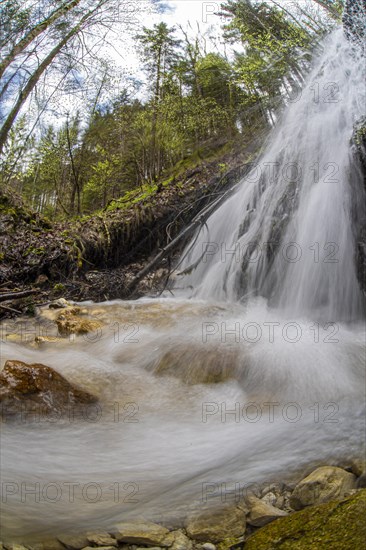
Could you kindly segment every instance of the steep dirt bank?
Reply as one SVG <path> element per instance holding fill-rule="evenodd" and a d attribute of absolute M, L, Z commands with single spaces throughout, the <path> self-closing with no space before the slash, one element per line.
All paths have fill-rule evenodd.
<path fill-rule="evenodd" d="M 176 255 L 184 244 L 183 238 L 132 290 L 131 284 L 136 274 L 164 247 L 175 238 L 205 206 L 214 202 L 249 170 L 250 163 L 258 152 L 263 136 L 253 141 L 249 146 L 223 151 L 212 160 L 205 160 L 160 184 L 147 190 L 140 190 L 112 204 L 104 211 L 72 222 L 54 223 L 31 211 L 24 205 L 19 197 L 11 197 L 0 193 L 0 317 L 11 315 L 21 312 L 32 313 L 34 305 L 61 296 L 76 300 L 92 299 L 96 301 L 108 299 L 134 297 L 163 287 Z M 7 293 L 34 291 L 28 295 L 11 296 L 7 301 Z"/>

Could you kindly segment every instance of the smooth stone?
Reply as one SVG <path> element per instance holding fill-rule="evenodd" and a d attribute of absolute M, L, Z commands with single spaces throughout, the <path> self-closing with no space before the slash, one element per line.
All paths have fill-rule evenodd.
<path fill-rule="evenodd" d="M 193 545 L 192 541 L 180 530 L 178 530 L 170 533 L 174 535 L 174 541 L 170 548 L 172 550 L 191 550 L 193 546 Z M 164 542 L 166 542 L 166 539 L 164 539 Z"/>
<path fill-rule="evenodd" d="M 161 544 L 165 547 L 171 547 L 173 544 L 175 540 L 175 533 L 176 532 L 172 531 L 168 533 Z"/>
<path fill-rule="evenodd" d="M 92 533 L 87 533 L 86 537 L 89 542 L 89 543 L 94 544 L 101 547 L 105 546 L 112 546 L 116 547 L 117 543 L 116 539 L 111 536 L 108 532 L 104 531 L 100 531 Z"/>
<path fill-rule="evenodd" d="M 88 546 L 88 541 L 85 535 L 76 536 L 70 535 L 61 535 L 63 536 L 58 536 L 57 539 L 67 548 L 73 550 L 81 550 L 86 547 Z"/>
<path fill-rule="evenodd" d="M 214 543 L 221 542 L 228 538 L 233 539 L 241 537 L 245 533 L 246 523 L 245 514 L 239 508 L 231 506 L 214 510 L 207 510 L 200 514 L 194 513 L 187 518 L 186 525 L 186 529 L 187 533 L 190 538 L 200 542 L 207 542 L 209 541 Z"/>
<path fill-rule="evenodd" d="M 276 495 L 272 492 L 267 492 L 264 497 L 261 498 L 261 501 L 268 505 L 275 506 L 276 504 L 277 499 Z"/>
<path fill-rule="evenodd" d="M 285 497 L 284 495 L 280 495 L 276 500 L 276 507 L 282 510 L 284 508 L 285 504 Z"/>
<path fill-rule="evenodd" d="M 65 550 L 65 546 L 60 542 L 56 539 L 50 539 L 42 542 L 33 544 L 29 546 L 28 545 L 28 550 Z"/>
<path fill-rule="evenodd" d="M 65 308 L 71 306 L 71 305 L 66 299 L 62 298 L 61 298 L 54 301 L 49 304 L 49 309 L 60 309 Z"/>
<path fill-rule="evenodd" d="M 318 468 L 297 484 L 290 498 L 290 506 L 295 510 L 300 510 L 305 507 L 311 505 L 325 503 L 335 499 L 345 497 L 352 490 L 356 488 L 356 475 L 337 467 L 326 466 Z"/>
<path fill-rule="evenodd" d="M 262 490 L 261 497 L 262 498 L 265 496 L 269 493 L 271 493 L 275 495 L 276 496 L 280 495 L 283 491 L 284 489 L 283 484 L 279 483 L 273 483 L 267 486 Z"/>
<path fill-rule="evenodd" d="M 161 546 L 165 538 L 169 534 L 169 530 L 157 524 L 149 522 L 144 522 L 121 522 L 115 526 L 115 532 L 111 531 L 119 542 L 125 542 L 140 545 L 157 546 Z"/>
<path fill-rule="evenodd" d="M 287 512 L 281 510 L 267 503 L 260 499 L 252 500 L 251 502 L 251 506 L 249 515 L 247 519 L 248 523 L 253 526 L 261 527 L 275 520 L 280 517 L 286 516 Z"/>
<path fill-rule="evenodd" d="M 204 543 L 202 546 L 202 550 L 216 550 L 216 546 L 214 544 L 210 543 Z"/>

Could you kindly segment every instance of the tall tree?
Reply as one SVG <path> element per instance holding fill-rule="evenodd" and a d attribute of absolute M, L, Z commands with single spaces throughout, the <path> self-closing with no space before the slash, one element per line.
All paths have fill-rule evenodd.
<path fill-rule="evenodd" d="M 222 7 L 222 14 L 227 20 L 225 27 L 225 35 L 229 40 L 241 42 L 244 48 L 244 52 L 236 55 L 236 68 L 239 79 L 251 95 L 256 98 L 265 117 L 272 119 L 272 111 L 277 108 L 283 92 L 288 88 L 287 83 L 294 86 L 302 79 L 301 73 L 306 59 L 304 55 L 310 46 L 312 39 L 310 32 L 294 22 L 292 18 L 288 18 L 283 10 L 261 1 L 255 2 L 248 0 L 228 0 Z"/>
<path fill-rule="evenodd" d="M 132 25 L 130 13 L 126 9 L 124 17 L 124 7 L 129 4 L 128 0 L 65 0 L 61 2 L 50 0 L 44 14 L 37 4 L 25 1 L 25 8 L 21 8 L 17 1 L 6 0 L 4 20 L 5 36 L 3 41 L 8 37 L 10 45 L 0 63 L 0 94 L 7 103 L 2 112 L 3 124 L 0 130 L 0 154 L 11 128 L 24 105 L 43 76 L 52 68 L 62 52 L 69 48 L 69 52 L 79 52 L 79 58 L 72 61 L 78 72 L 87 58 L 93 56 L 93 36 L 90 29 L 103 29 L 103 40 L 117 21 Z M 71 71 L 71 67 L 65 65 L 59 69 L 66 74 Z M 16 16 L 16 22 L 12 23 L 11 15 Z M 75 40 L 82 35 L 80 43 Z M 70 59 L 66 62 L 70 65 Z"/>
<path fill-rule="evenodd" d="M 159 114 L 159 108 L 163 90 L 162 83 L 168 72 L 178 61 L 178 57 L 177 49 L 180 45 L 180 41 L 174 37 L 175 28 L 169 28 L 164 22 L 157 24 L 151 29 L 144 27 L 142 33 L 136 36 L 142 47 L 141 56 L 145 64 L 148 73 L 152 79 L 153 96 L 152 125 L 151 166 L 151 179 L 155 182 L 161 171 L 161 161 L 157 143 L 157 130 Z"/>
<path fill-rule="evenodd" d="M 74 0 L 62 2 L 60 6 L 53 11 L 41 21 L 37 23 L 29 29 L 26 30 L 26 34 L 16 43 L 13 46 L 9 52 L 0 63 L 0 79 L 7 68 L 15 59 L 18 55 L 22 54 L 25 50 L 34 40 L 57 20 L 67 14 L 67 12 L 71 10 L 79 4 L 81 0 Z M 8 6 L 12 2 L 7 2 Z"/>

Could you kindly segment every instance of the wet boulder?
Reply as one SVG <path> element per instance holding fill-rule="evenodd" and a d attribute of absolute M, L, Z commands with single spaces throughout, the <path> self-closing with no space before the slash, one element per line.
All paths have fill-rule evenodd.
<path fill-rule="evenodd" d="M 49 414 L 61 414 L 72 407 L 82 407 L 97 402 L 96 397 L 74 386 L 52 368 L 42 364 L 29 364 L 15 360 L 8 360 L 0 374 L 0 411 L 3 416 L 16 415 L 20 413 Z"/>
<path fill-rule="evenodd" d="M 342 498 L 356 488 L 356 476 L 353 474 L 341 468 L 330 466 L 319 467 L 297 484 L 290 498 L 290 505 L 295 510 L 299 510 L 307 506 L 316 504 L 325 503 L 338 498 Z"/>
<path fill-rule="evenodd" d="M 189 516 L 186 521 L 186 530 L 189 537 L 194 540 L 200 542 L 211 542 L 216 543 L 231 539 L 234 545 L 243 536 L 246 529 L 246 520 L 244 512 L 238 507 L 232 506 L 225 506 L 213 510 L 207 509 L 198 514 L 194 513 Z"/>
<path fill-rule="evenodd" d="M 235 378 L 240 364 L 240 357 L 238 351 L 234 349 L 227 349 L 223 346 L 212 349 L 208 349 L 204 346 L 178 344 L 174 348 L 166 350 L 157 358 L 148 364 L 147 369 L 159 376 L 174 376 L 181 379 L 184 383 L 192 385 L 197 384 L 211 384 L 224 382 L 232 378 Z"/>

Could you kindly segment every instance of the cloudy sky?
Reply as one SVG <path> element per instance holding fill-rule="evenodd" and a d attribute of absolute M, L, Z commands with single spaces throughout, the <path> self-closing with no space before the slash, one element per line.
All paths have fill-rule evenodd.
<path fill-rule="evenodd" d="M 139 23 L 140 28 L 143 26 L 150 28 L 155 24 L 164 21 L 170 27 L 181 25 L 193 36 L 197 30 L 197 24 L 202 34 L 208 33 L 215 35 L 219 38 L 220 34 L 220 18 L 214 13 L 219 10 L 220 2 L 211 2 L 200 0 L 175 0 L 167 2 L 166 1 L 159 3 L 162 7 L 160 13 L 156 10 L 153 12 L 149 1 L 139 0 L 135 3 L 131 3 L 131 19 L 136 19 Z M 127 49 L 119 50 L 116 48 L 114 55 L 111 49 L 111 54 L 116 61 L 120 56 L 120 63 L 125 63 L 132 68 L 137 68 L 139 62 L 134 40 L 130 37 L 125 45 Z M 144 5 L 143 9 L 140 8 Z"/>
<path fill-rule="evenodd" d="M 193 37 L 197 32 L 198 25 L 201 35 L 207 36 L 206 45 L 207 51 L 218 51 L 230 56 L 231 48 L 223 42 L 221 31 L 222 20 L 215 14 L 219 11 L 221 2 L 202 0 L 130 0 L 125 0 L 119 17 L 121 24 L 114 24 L 104 41 L 102 28 L 100 36 L 91 36 L 91 41 L 100 45 L 97 49 L 96 53 L 115 65 L 120 75 L 113 82 L 102 102 L 107 104 L 113 97 L 117 97 L 122 90 L 129 89 L 130 97 L 145 98 L 147 93 L 146 78 L 138 53 L 135 36 L 137 32 L 141 32 L 143 26 L 150 28 L 155 24 L 164 21 L 170 27 L 181 25 Z M 43 118 L 44 122 L 55 122 L 57 118 L 61 124 L 66 112 L 74 112 L 79 109 L 83 110 L 83 103 L 86 97 L 81 94 L 79 98 L 75 93 L 66 94 L 62 92 L 62 101 L 58 93 L 59 86 L 57 77 L 47 79 L 46 93 L 54 87 L 55 93 L 48 102 L 47 114 Z M 94 80 L 92 70 L 88 82 L 81 81 L 91 99 L 95 96 L 95 91 L 99 86 L 98 82 Z M 288 8 L 295 0 L 276 0 L 280 3 L 286 1 Z M 29 109 L 29 101 L 24 108 L 23 112 Z M 136 80 L 141 82 L 141 87 L 136 87 Z M 181 37 L 179 30 L 176 34 Z M 305 0 L 296 0 L 297 3 Z M 74 73 L 78 73 L 76 67 Z"/>

